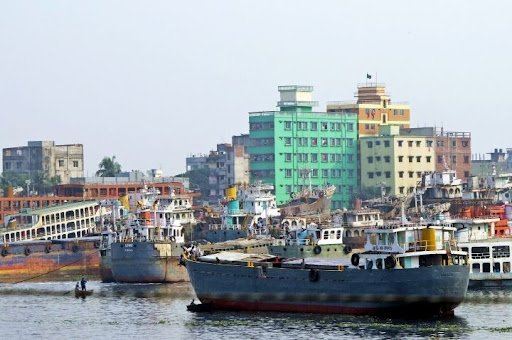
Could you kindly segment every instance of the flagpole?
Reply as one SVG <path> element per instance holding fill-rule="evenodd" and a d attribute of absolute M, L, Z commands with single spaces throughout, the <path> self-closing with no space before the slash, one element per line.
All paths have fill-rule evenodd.
<path fill-rule="evenodd" d="M 375 86 L 378 86 L 378 74 L 379 73 L 375 72 Z"/>

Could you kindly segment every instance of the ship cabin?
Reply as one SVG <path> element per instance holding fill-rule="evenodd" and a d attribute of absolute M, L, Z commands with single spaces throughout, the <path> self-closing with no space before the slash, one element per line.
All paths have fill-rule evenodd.
<path fill-rule="evenodd" d="M 408 268 L 414 268 L 437 265 L 464 264 L 467 253 L 460 251 L 455 240 L 454 234 L 456 229 L 448 225 L 421 225 L 410 223 L 406 224 L 391 225 L 369 229 L 366 232 L 366 242 L 364 246 L 365 251 L 355 257 L 362 262 L 354 260 L 354 254 L 352 260 L 352 264 L 368 269 L 375 269 Z"/>
<path fill-rule="evenodd" d="M 23 209 L 17 214 L 6 216 L 7 225 L 0 229 L 0 242 L 7 243 L 22 241 L 66 239 L 83 237 L 95 232 L 97 228 L 97 223 L 105 212 L 96 201 L 68 203 L 41 209 Z"/>
<path fill-rule="evenodd" d="M 151 212 L 147 211 L 145 212 L 141 212 L 138 217 L 131 220 L 126 228 L 123 229 L 119 235 L 118 241 L 122 242 L 145 241 L 170 241 L 178 243 L 184 243 L 184 228 L 179 222 L 175 221 L 171 224 L 158 224 L 158 219 L 156 224 L 153 222 L 156 220 L 150 218 Z"/>
<path fill-rule="evenodd" d="M 335 216 L 334 223 L 344 228 L 344 237 L 345 243 L 353 248 L 363 248 L 365 241 L 365 230 L 375 227 L 384 226 L 384 221 L 379 210 L 377 209 L 361 208 L 359 209 L 349 210 Z"/>
<path fill-rule="evenodd" d="M 468 253 L 470 268 L 470 272 L 472 279 L 485 279 L 500 280 L 504 278 L 512 279 L 511 269 L 512 259 L 511 255 L 512 239 L 510 232 L 503 234 L 497 233 L 496 224 L 501 220 L 498 218 L 475 218 L 473 219 L 457 219 L 452 221 L 453 225 L 457 228 L 456 236 L 462 250 Z"/>

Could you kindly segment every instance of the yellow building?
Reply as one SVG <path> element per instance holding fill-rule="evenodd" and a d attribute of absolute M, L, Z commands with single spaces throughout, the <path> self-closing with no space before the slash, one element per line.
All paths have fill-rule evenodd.
<path fill-rule="evenodd" d="M 409 127 L 410 123 L 410 106 L 406 103 L 399 103 L 392 102 L 390 97 L 386 92 L 385 84 L 373 83 L 369 84 L 359 84 L 356 96 L 358 102 L 332 102 L 327 104 L 327 112 L 339 112 L 354 113 L 358 115 L 358 130 L 359 136 L 374 136 L 379 134 L 379 127 L 385 125 L 398 125 L 405 128 Z"/>
<path fill-rule="evenodd" d="M 388 125 L 380 127 L 380 134 L 377 136 L 364 136 L 360 138 L 360 164 L 361 190 L 374 190 L 379 187 L 385 187 L 385 195 L 395 196 L 406 195 L 414 191 L 421 179 L 423 173 L 430 172 L 435 170 L 435 158 L 434 149 L 425 136 L 399 135 L 400 126 L 396 125 Z"/>

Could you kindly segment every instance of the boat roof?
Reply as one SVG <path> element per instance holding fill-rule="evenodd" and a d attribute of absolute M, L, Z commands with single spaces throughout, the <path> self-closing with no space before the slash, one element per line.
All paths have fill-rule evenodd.
<path fill-rule="evenodd" d="M 65 211 L 92 205 L 98 205 L 98 202 L 94 200 L 87 201 L 75 202 L 65 203 L 48 207 L 39 209 L 35 209 L 27 208 L 21 209 L 19 213 L 11 215 L 10 216 L 33 215 L 40 215 L 53 213 Z"/>
<path fill-rule="evenodd" d="M 236 261 L 245 262 L 249 261 L 256 262 L 264 261 L 266 260 L 275 258 L 277 256 L 265 254 L 255 254 L 234 252 L 226 251 L 221 252 L 212 254 L 199 257 L 199 260 L 206 262 L 210 262 L 225 261 L 232 262 Z"/>

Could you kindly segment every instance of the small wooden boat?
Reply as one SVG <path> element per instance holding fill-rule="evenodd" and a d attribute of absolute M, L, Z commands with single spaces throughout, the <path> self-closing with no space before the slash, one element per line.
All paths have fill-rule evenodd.
<path fill-rule="evenodd" d="M 77 298 L 81 297 L 84 298 L 93 294 L 93 290 L 88 290 L 90 291 L 85 290 L 85 291 L 79 289 L 75 289 L 75 297 Z"/>

